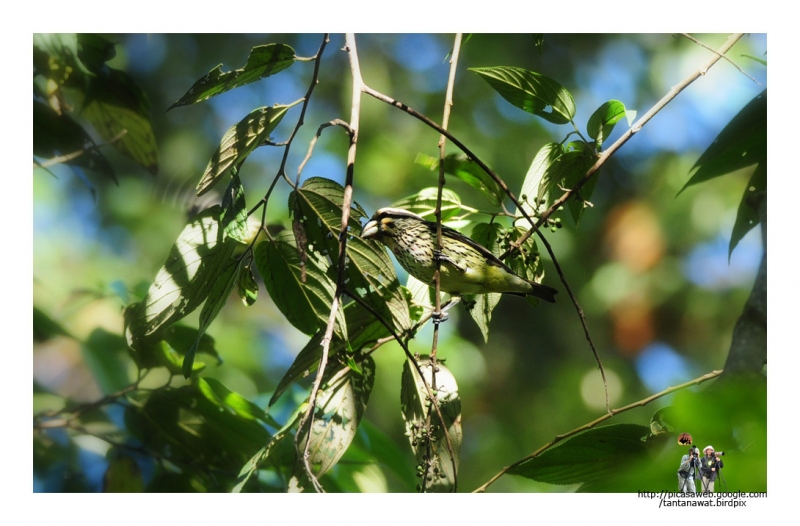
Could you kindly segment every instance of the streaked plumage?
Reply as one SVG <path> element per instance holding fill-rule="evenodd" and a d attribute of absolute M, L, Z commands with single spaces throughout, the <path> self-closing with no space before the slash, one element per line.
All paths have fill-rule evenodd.
<path fill-rule="evenodd" d="M 442 250 L 440 258 L 440 289 L 455 296 L 465 294 L 508 293 L 533 296 L 548 302 L 555 302 L 556 290 L 548 286 L 532 282 L 517 275 L 506 265 L 486 248 L 455 230 L 442 226 Z M 406 210 L 394 208 L 382 208 L 375 213 L 362 229 L 361 237 L 378 239 L 390 248 L 407 272 L 430 286 L 434 286 L 436 235 L 436 224 Z"/>

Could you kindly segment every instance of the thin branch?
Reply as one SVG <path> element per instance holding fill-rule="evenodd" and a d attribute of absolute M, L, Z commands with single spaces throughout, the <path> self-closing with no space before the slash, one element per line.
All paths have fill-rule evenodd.
<path fill-rule="evenodd" d="M 504 468 L 485 483 L 476 489 L 473 493 L 484 492 L 488 486 L 515 467 L 530 459 L 537 457 L 543 452 L 564 439 L 591 428 L 616 415 L 635 408 L 641 407 L 655 400 L 680 390 L 699 384 L 717 377 L 721 375 L 724 370 L 715 370 L 711 372 L 687 382 L 664 390 L 651 396 L 617 409 L 613 409 L 608 413 L 588 423 L 563 434 L 557 436 L 550 442 L 546 444 L 527 456 Z"/>
<path fill-rule="evenodd" d="M 341 226 L 339 234 L 339 244 L 337 286 L 324 336 L 321 341 L 322 353 L 316 376 L 309 398 L 308 407 L 297 429 L 308 426 L 308 439 L 303 449 L 302 460 L 306 471 L 316 491 L 322 492 L 323 488 L 312 471 L 309 462 L 309 450 L 313 425 L 313 416 L 316 406 L 317 397 L 327 363 L 332 338 L 337 316 L 341 303 L 341 297 L 345 290 L 345 276 L 347 235 L 353 191 L 354 168 L 359 129 L 361 96 L 363 84 L 354 34 L 348 33 L 345 38 L 346 42 L 345 47 L 349 57 L 353 82 L 351 105 L 351 113 L 349 125 L 350 131 L 350 145 L 348 150 L 347 165 L 342 208 Z M 299 432 L 296 437 L 300 436 Z"/>
<path fill-rule="evenodd" d="M 35 162 L 33 164 L 34 168 L 46 168 L 72 160 L 88 152 L 98 150 L 102 147 L 109 145 L 111 145 L 119 140 L 128 133 L 128 129 L 123 129 L 108 141 L 104 143 L 91 146 L 87 148 L 81 149 L 71 153 L 51 158 L 46 161 L 41 163 Z"/>
<path fill-rule="evenodd" d="M 340 126 L 344 128 L 348 135 L 352 136 L 352 130 L 348 123 L 340 119 L 334 119 L 334 120 L 321 124 L 318 129 L 315 135 L 310 142 L 308 151 L 305 157 L 300 164 L 297 171 L 297 175 L 295 183 L 295 188 L 299 186 L 302 171 L 312 155 L 316 143 L 325 128 L 333 126 Z"/>
<path fill-rule="evenodd" d="M 726 55 L 720 55 L 720 57 L 727 61 L 737 69 L 741 73 L 758 85 L 761 85 L 756 79 L 748 74 L 730 58 Z M 717 51 L 686 33 L 681 33 L 682 36 L 688 39 L 698 45 L 714 53 L 719 54 L 719 52 Z"/>

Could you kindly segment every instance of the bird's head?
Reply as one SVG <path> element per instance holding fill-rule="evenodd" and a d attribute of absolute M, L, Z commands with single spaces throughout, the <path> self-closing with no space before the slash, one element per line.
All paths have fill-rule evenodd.
<path fill-rule="evenodd" d="M 424 218 L 418 215 L 403 209 L 386 207 L 378 210 L 364 226 L 361 233 L 361 237 L 365 239 L 377 239 L 385 242 L 396 237 L 404 222 L 411 220 L 415 222 L 425 222 Z"/>

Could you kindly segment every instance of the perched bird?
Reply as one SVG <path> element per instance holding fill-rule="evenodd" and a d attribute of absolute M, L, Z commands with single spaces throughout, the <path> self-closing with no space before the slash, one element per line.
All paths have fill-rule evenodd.
<path fill-rule="evenodd" d="M 454 296 L 465 294 L 509 293 L 520 295 L 530 295 L 548 302 L 555 302 L 556 290 L 548 286 L 536 283 L 520 277 L 498 258 L 483 246 L 453 229 L 442 226 L 442 251 L 437 251 L 437 231 L 436 224 L 406 210 L 395 208 L 382 208 L 377 211 L 362 229 L 361 237 L 366 239 L 373 238 L 383 242 L 395 255 L 398 261 L 409 274 L 430 286 L 435 286 L 433 277 L 436 269 L 435 258 L 440 260 L 440 289 Z"/>

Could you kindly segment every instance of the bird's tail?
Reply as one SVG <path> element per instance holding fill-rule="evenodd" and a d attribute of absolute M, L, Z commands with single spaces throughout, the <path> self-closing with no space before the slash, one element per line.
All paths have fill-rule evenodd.
<path fill-rule="evenodd" d="M 533 290 L 527 294 L 537 298 L 551 303 L 555 303 L 555 296 L 558 292 L 557 290 L 549 286 L 533 282 L 530 282 Z"/>

